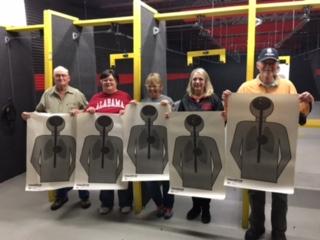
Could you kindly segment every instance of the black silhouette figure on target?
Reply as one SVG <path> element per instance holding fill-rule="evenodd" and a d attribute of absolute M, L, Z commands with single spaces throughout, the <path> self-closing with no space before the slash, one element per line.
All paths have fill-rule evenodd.
<path fill-rule="evenodd" d="M 168 162 L 167 143 L 167 131 L 166 127 L 158 125 L 154 125 L 154 121 L 158 118 L 158 111 L 154 106 L 150 105 L 146 105 L 141 109 L 140 114 L 141 119 L 146 123 L 143 125 L 136 125 L 131 128 L 127 150 L 129 156 L 136 168 L 136 173 L 141 174 L 162 174 Z"/>
<path fill-rule="evenodd" d="M 116 183 L 117 180 L 122 170 L 123 166 L 123 143 L 121 138 L 114 136 L 109 136 L 108 133 L 113 129 L 114 125 L 112 118 L 108 116 L 101 116 L 96 119 L 95 124 L 96 129 L 99 131 L 100 135 L 91 135 L 86 137 L 83 146 L 80 158 L 80 162 L 82 166 L 85 170 L 88 176 L 88 182 L 93 183 Z"/>
<path fill-rule="evenodd" d="M 211 190 L 222 168 L 222 162 L 216 142 L 213 138 L 206 136 L 200 136 L 199 133 L 204 129 L 204 121 L 198 114 L 191 114 L 186 117 L 184 123 L 186 129 L 190 132 L 190 136 L 180 136 L 176 138 L 173 157 L 173 165 L 182 180 L 183 187 Z"/>
<path fill-rule="evenodd" d="M 63 118 L 59 116 L 53 116 L 49 117 L 46 123 L 47 128 L 51 131 L 51 135 L 43 135 L 36 137 L 31 157 L 31 163 L 34 168 L 40 177 L 40 182 L 52 182 L 69 181 L 70 177 L 72 174 L 75 168 L 76 141 L 72 136 L 64 135 L 60 135 L 60 133 L 65 127 L 65 122 Z"/>
<path fill-rule="evenodd" d="M 281 124 L 272 122 L 267 122 L 266 118 L 272 114 L 274 107 L 273 102 L 268 98 L 263 96 L 255 97 L 250 104 L 250 111 L 256 117 L 255 121 L 242 121 L 237 124 L 230 151 L 241 172 L 241 178 L 257 180 L 269 182 L 277 182 L 279 177 L 291 159 L 291 153 L 289 139 L 286 127 Z"/>

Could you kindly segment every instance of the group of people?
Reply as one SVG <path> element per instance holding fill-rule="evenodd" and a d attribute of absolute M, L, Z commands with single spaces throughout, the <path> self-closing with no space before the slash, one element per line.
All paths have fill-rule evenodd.
<path fill-rule="evenodd" d="M 126 105 L 134 102 L 128 94 L 118 89 L 119 78 L 116 72 L 111 69 L 105 70 L 100 76 L 102 91 L 94 95 L 88 103 L 85 97 L 79 90 L 69 86 L 70 78 L 67 68 L 60 66 L 54 69 L 54 77 L 55 85 L 45 91 L 35 110 L 39 112 L 77 114 L 82 111 L 88 112 L 92 114 L 96 112 L 103 113 L 114 113 L 123 114 Z M 191 72 L 185 95 L 180 101 L 179 106 L 174 109 L 178 111 L 221 111 L 223 119 L 227 122 L 228 99 L 232 93 L 230 90 L 225 90 L 222 95 L 223 103 L 215 93 L 208 73 L 203 68 L 196 68 Z M 296 94 L 297 92 L 291 81 L 278 77 L 278 68 L 279 62 L 277 49 L 267 47 L 260 52 L 256 65 L 259 73 L 254 80 L 243 83 L 237 91 L 239 93 Z M 250 227 L 245 234 L 245 240 L 251 240 L 259 239 L 265 232 L 264 223 L 265 192 L 261 191 L 249 190 L 251 211 L 250 218 Z M 173 214 L 174 195 L 168 194 L 169 186 L 169 181 L 150 181 L 145 183 L 146 187 L 157 207 L 156 215 L 165 219 L 170 219 Z M 271 215 L 272 229 L 272 239 L 276 240 L 285 239 L 287 206 L 287 194 L 272 193 L 272 211 Z M 173 100 L 169 97 L 162 94 L 163 85 L 159 73 L 150 73 L 145 82 L 147 96 L 141 101 L 146 102 L 157 102 L 174 106 Z M 192 220 L 197 218 L 201 213 L 201 221 L 208 224 L 211 220 L 210 209 L 210 199 L 192 197 L 192 208 L 187 212 L 186 219 Z M 304 124 L 314 101 L 312 96 L 309 92 L 299 93 L 300 107 L 299 123 Z M 131 211 L 133 198 L 131 182 L 126 190 L 118 190 L 120 212 L 126 214 Z M 99 214 L 107 214 L 113 209 L 114 201 L 114 190 L 101 190 L 100 195 L 101 205 L 99 209 Z M 68 201 L 68 192 L 71 188 L 57 189 L 56 201 L 51 205 L 51 210 L 57 210 Z M 87 208 L 91 205 L 88 191 L 79 191 L 82 208 Z M 22 112 L 22 118 L 26 120 L 30 117 L 30 112 Z"/>

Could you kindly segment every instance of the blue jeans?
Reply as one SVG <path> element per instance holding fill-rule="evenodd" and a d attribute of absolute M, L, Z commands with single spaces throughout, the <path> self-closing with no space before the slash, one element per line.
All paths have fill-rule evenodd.
<path fill-rule="evenodd" d="M 168 194 L 169 188 L 169 181 L 148 181 L 150 182 L 145 182 L 145 185 L 151 197 L 157 206 L 158 207 L 162 206 L 166 208 L 173 208 L 174 200 L 174 195 L 170 194 Z M 162 187 L 162 193 L 161 190 L 161 185 Z"/>
<path fill-rule="evenodd" d="M 57 194 L 56 198 L 60 200 L 62 200 L 68 198 L 68 191 L 69 191 L 73 188 L 69 187 L 71 188 L 65 188 L 57 189 L 56 194 L 57 192 Z M 85 190 L 80 190 L 78 191 L 79 197 L 82 200 L 88 200 L 89 198 L 89 191 Z"/>
<path fill-rule="evenodd" d="M 119 206 L 120 208 L 128 206 L 130 207 L 132 206 L 133 198 L 132 182 L 129 182 L 128 187 L 128 189 L 124 190 L 118 190 L 118 194 Z M 102 190 L 100 191 L 100 195 L 99 197 L 101 202 L 101 206 L 111 208 L 113 208 L 114 202 L 114 190 Z"/>

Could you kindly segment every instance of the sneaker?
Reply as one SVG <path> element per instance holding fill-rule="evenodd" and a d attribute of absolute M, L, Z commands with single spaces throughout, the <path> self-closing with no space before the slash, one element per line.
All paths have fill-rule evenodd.
<path fill-rule="evenodd" d="M 187 217 L 185 217 L 189 220 L 192 220 L 196 218 L 200 215 L 201 211 L 200 207 L 192 207 L 187 214 Z"/>
<path fill-rule="evenodd" d="M 249 228 L 246 232 L 245 235 L 245 240 L 257 240 L 264 234 L 265 230 L 264 228 L 262 229 Z"/>
<path fill-rule="evenodd" d="M 164 208 L 164 212 L 163 216 L 164 214 L 164 219 L 168 220 L 169 219 L 173 216 L 173 213 L 172 208 Z"/>
<path fill-rule="evenodd" d="M 202 223 L 206 224 L 211 222 L 211 218 L 210 211 L 208 210 L 203 210 L 202 213 L 201 219 Z"/>
<path fill-rule="evenodd" d="M 156 211 L 156 215 L 159 219 L 160 218 L 164 215 L 164 210 L 163 206 L 158 206 Z"/>
<path fill-rule="evenodd" d="M 106 215 L 112 211 L 112 208 L 103 206 L 101 206 L 98 210 L 99 214 L 102 215 Z"/>
<path fill-rule="evenodd" d="M 51 208 L 52 211 L 56 210 L 62 207 L 68 200 L 68 198 L 64 198 L 66 199 L 56 199 L 54 203 L 52 204 L 50 208 Z"/>
<path fill-rule="evenodd" d="M 124 206 L 126 207 L 121 207 L 120 210 L 121 213 L 124 214 L 129 214 L 131 212 L 132 208 L 129 206 Z"/>
<path fill-rule="evenodd" d="M 82 209 L 86 209 L 90 207 L 91 205 L 91 204 L 90 200 L 86 199 L 87 200 L 81 200 L 80 203 Z"/>
<path fill-rule="evenodd" d="M 285 232 L 280 231 L 282 232 L 276 231 L 272 231 L 272 238 L 270 239 L 275 240 L 285 240 L 287 239 L 285 233 Z"/>

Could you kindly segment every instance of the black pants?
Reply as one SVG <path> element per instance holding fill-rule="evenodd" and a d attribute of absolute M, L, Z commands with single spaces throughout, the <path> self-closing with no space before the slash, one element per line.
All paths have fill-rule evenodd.
<path fill-rule="evenodd" d="M 211 199 L 204 198 L 192 197 L 193 204 L 193 208 L 197 208 L 202 210 L 203 211 L 209 211 L 210 205 L 210 203 Z"/>
<path fill-rule="evenodd" d="M 57 195 L 56 196 L 57 200 L 63 200 L 67 198 L 68 198 L 68 191 L 72 190 L 71 186 L 70 188 L 65 188 L 57 189 L 57 192 L 56 190 Z M 88 200 L 89 198 L 89 191 L 85 190 L 79 190 L 78 193 L 80 199 L 83 200 Z"/>
<path fill-rule="evenodd" d="M 272 193 L 272 202 L 271 219 L 272 231 L 277 232 L 285 232 L 287 228 L 286 216 L 288 207 L 287 202 L 287 194 L 277 193 Z M 265 215 L 264 211 L 265 209 L 265 192 L 261 191 L 249 190 L 249 195 L 251 211 L 250 217 L 249 219 L 251 227 L 259 230 L 264 229 Z"/>

